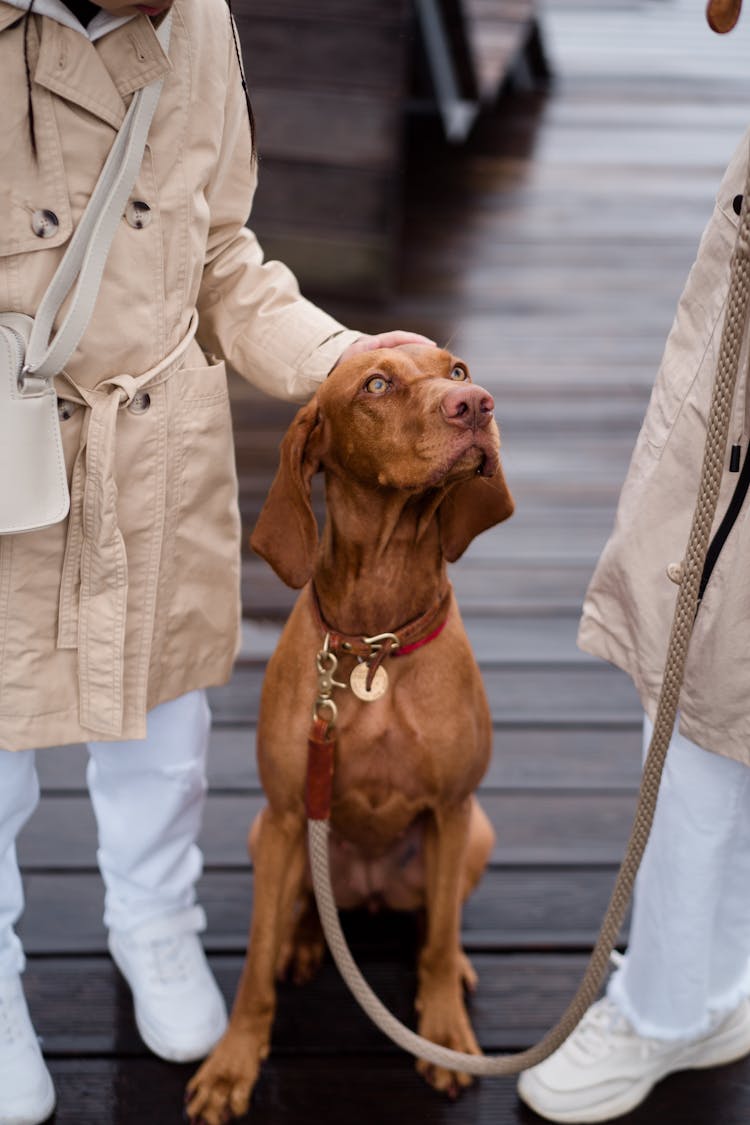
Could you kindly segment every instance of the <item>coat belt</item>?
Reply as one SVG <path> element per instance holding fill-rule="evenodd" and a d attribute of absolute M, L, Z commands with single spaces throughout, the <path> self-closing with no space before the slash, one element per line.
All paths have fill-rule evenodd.
<path fill-rule="evenodd" d="M 164 383 L 181 368 L 184 355 L 197 332 L 198 316 L 194 312 L 184 338 L 160 363 L 136 377 L 124 374 L 103 381 L 93 391 L 76 385 L 65 375 L 57 382 L 62 396 L 87 408 L 70 486 L 71 500 L 59 598 L 57 648 L 77 649 L 81 726 L 114 739 L 122 734 L 124 702 L 124 659 L 128 589 L 128 559 L 117 517 L 117 485 L 114 476 L 117 412 L 131 404 L 138 391 Z"/>

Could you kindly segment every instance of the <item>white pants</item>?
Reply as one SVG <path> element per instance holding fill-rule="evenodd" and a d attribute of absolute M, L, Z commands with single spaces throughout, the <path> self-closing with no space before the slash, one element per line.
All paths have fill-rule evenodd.
<path fill-rule="evenodd" d="M 612 976 L 607 991 L 640 1035 L 670 1039 L 701 1036 L 716 1017 L 733 1009 L 750 991 L 750 767 L 706 751 L 676 732 L 670 742 L 652 832 L 637 880 L 629 945 L 622 968 Z M 652 728 L 647 719 L 644 729 L 644 750 L 649 746 Z"/>
<path fill-rule="evenodd" d="M 206 786 L 205 767 L 211 716 L 204 691 L 195 691 L 155 708 L 147 715 L 147 735 L 144 740 L 90 743 L 87 781 L 98 826 L 98 861 L 105 885 L 104 924 L 112 929 L 131 930 L 150 920 L 187 909 L 195 904 L 194 885 L 202 871 L 202 855 L 195 842 L 200 831 Z M 16 752 L 0 751 L 0 976 L 22 971 L 24 964 L 22 948 L 13 928 L 23 910 L 24 900 L 15 847 L 16 835 L 38 805 L 39 787 L 33 750 Z"/>

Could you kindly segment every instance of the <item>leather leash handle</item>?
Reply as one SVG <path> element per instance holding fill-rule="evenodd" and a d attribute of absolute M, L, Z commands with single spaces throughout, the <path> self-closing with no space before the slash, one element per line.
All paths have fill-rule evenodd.
<path fill-rule="evenodd" d="M 328 820 L 330 816 L 334 767 L 335 742 L 331 727 L 325 719 L 315 717 L 308 738 L 308 762 L 305 799 L 307 817 L 312 820 Z"/>
<path fill-rule="evenodd" d="M 61 371 L 77 346 L 89 322 L 98 294 L 101 278 L 112 241 L 140 167 L 148 133 L 163 84 L 163 77 L 135 93 L 86 208 L 37 311 L 26 355 L 24 373 L 50 379 Z M 77 284 L 68 310 L 54 338 L 50 344 L 54 320 L 77 277 Z M 173 13 L 168 12 L 157 31 L 157 36 L 164 51 L 168 53 Z"/>
<path fill-rule="evenodd" d="M 706 17 L 710 27 L 713 31 L 722 34 L 728 33 L 736 26 L 741 12 L 742 0 L 708 0 L 706 12 Z"/>
<path fill-rule="evenodd" d="M 536 1045 L 514 1055 L 478 1056 L 447 1049 L 416 1034 L 393 1016 L 369 987 L 354 961 L 341 927 L 330 878 L 329 821 L 325 818 L 308 820 L 308 838 L 315 896 L 324 932 L 335 962 L 358 1003 L 380 1029 L 406 1051 L 437 1066 L 481 1076 L 512 1075 L 541 1063 L 563 1044 L 597 996 L 631 897 L 634 883 L 651 830 L 662 772 L 676 717 L 689 645 L 698 606 L 698 593 L 723 476 L 730 416 L 743 339 L 746 329 L 750 291 L 750 185 L 750 160 L 746 177 L 745 198 L 731 262 L 729 290 L 709 414 L 698 494 L 685 555 L 684 573 L 678 592 L 653 734 L 644 769 L 629 841 L 589 963 L 578 989 L 559 1020 Z"/>

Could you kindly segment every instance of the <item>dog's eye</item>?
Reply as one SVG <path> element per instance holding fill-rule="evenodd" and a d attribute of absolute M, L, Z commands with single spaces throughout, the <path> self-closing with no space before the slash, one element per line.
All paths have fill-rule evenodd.
<path fill-rule="evenodd" d="M 468 374 L 466 370 L 459 366 L 457 366 L 452 369 L 450 376 L 451 380 L 458 381 L 464 381 L 468 379 Z"/>
<path fill-rule="evenodd" d="M 365 391 L 371 394 L 377 395 L 381 395 L 387 392 L 390 386 L 390 382 L 381 375 L 377 375 L 368 379 L 364 386 Z"/>

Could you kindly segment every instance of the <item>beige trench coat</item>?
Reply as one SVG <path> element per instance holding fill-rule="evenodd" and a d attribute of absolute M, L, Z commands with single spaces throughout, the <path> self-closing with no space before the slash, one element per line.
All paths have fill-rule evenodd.
<path fill-rule="evenodd" d="M 38 164 L 30 148 L 21 12 L 0 2 L 0 309 L 33 314 L 90 195 L 132 93 L 161 74 L 167 76 L 132 199 L 148 204 L 149 225 L 141 226 L 131 207 L 115 236 L 92 320 L 56 389 L 66 403 L 61 429 L 73 496 L 69 521 L 40 532 L 0 538 L 0 748 L 21 749 L 84 740 L 144 737 L 146 710 L 187 691 L 224 682 L 230 675 L 239 633 L 239 515 L 224 359 L 253 384 L 279 397 L 308 398 L 355 335 L 300 297 L 292 275 L 277 263 L 265 263 L 253 235 L 245 228 L 254 186 L 247 114 L 224 0 L 176 0 L 169 58 L 164 55 L 148 18 L 138 17 L 92 44 L 84 36 L 47 18 L 33 17 L 29 42 Z M 35 234 L 34 212 L 53 212 L 52 237 Z"/>
<path fill-rule="evenodd" d="M 729 284 L 729 266 L 739 221 L 733 203 L 745 190 L 750 131 L 733 157 L 719 191 L 714 212 L 701 241 L 698 256 L 687 281 L 621 495 L 614 530 L 595 571 L 586 596 L 579 634 L 580 647 L 624 669 L 634 681 L 645 709 L 653 720 L 660 689 L 679 578 L 697 494 L 713 378 L 716 368 Z M 750 764 L 750 495 L 741 505 L 709 577 L 695 623 L 680 706 L 680 730 L 701 747 Z M 748 455 L 748 343 L 746 338 L 732 413 L 728 443 L 740 446 L 742 463 Z M 712 540 L 745 482 L 743 473 L 731 470 L 728 450 Z"/>

